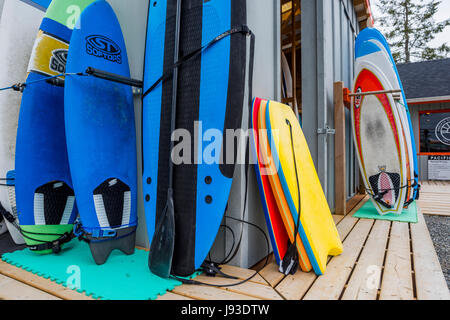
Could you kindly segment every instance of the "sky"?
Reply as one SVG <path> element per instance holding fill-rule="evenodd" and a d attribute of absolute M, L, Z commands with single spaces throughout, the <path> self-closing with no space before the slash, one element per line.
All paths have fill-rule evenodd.
<path fill-rule="evenodd" d="M 443 0 L 435 17 L 436 22 L 440 22 L 450 18 L 450 0 Z M 447 27 L 442 33 L 437 36 L 435 40 L 430 43 L 430 46 L 437 47 L 446 42 L 450 45 L 450 27 Z M 371 0 L 372 12 L 373 10 L 375 21 L 375 27 L 377 27 L 376 19 L 379 15 L 379 11 L 376 5 L 380 2 L 377 0 Z"/>

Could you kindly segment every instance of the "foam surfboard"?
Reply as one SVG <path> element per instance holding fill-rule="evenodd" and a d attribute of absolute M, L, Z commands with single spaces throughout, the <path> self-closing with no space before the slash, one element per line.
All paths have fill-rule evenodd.
<path fill-rule="evenodd" d="M 0 69 L 0 88 L 7 87 L 14 83 L 24 82 L 27 76 L 27 67 L 28 63 L 39 26 L 44 14 L 35 8 L 18 1 L 7 1 L 2 3 L 3 11 L 1 12 L 0 29 L 0 61 L 2 61 L 2 65 Z M 16 141 L 19 113 L 22 96 L 22 94 L 10 90 L 0 92 L 0 173 L 1 183 L 12 185 L 7 187 L 4 186 L 0 187 L 0 202 L 4 209 L 10 213 L 17 215 L 15 191 L 13 180 L 6 180 L 15 168 Z M 6 222 L 13 241 L 17 244 L 24 244 L 23 238 L 15 227 L 8 222 Z"/>
<path fill-rule="evenodd" d="M 319 275 L 325 274 L 328 255 L 335 256 L 342 253 L 343 247 L 315 168 L 305 137 L 294 113 L 289 106 L 269 100 L 265 113 L 268 138 L 271 144 L 272 155 L 275 162 L 279 164 L 278 176 L 292 216 L 295 222 L 298 218 L 298 214 L 300 214 L 299 234 L 315 273 Z"/>
<path fill-rule="evenodd" d="M 404 131 L 402 125 L 400 112 L 391 94 L 356 96 L 351 109 L 353 136 L 361 173 L 366 188 L 372 196 L 372 200 L 379 213 L 383 215 L 389 213 L 401 214 L 408 192 L 408 179 L 410 172 L 407 165 L 408 151 L 406 147 Z M 358 55 L 355 68 L 354 92 L 364 92 L 388 90 L 393 90 L 389 80 L 384 73 L 376 64 L 380 58 L 376 54 L 382 51 L 373 43 L 367 42 L 360 43 L 356 51 Z"/>
<path fill-rule="evenodd" d="M 263 208 L 265 215 L 266 222 L 270 237 L 274 254 L 277 264 L 280 264 L 286 252 L 289 239 L 288 233 L 285 228 L 281 214 L 278 208 L 276 200 L 271 188 L 269 179 L 267 175 L 269 173 L 261 156 L 259 139 L 258 118 L 261 104 L 267 105 L 267 100 L 255 98 L 253 103 L 252 120 L 253 154 L 256 161 L 254 166 L 261 198 Z"/>
<path fill-rule="evenodd" d="M 90 242 L 90 246 L 93 257 L 97 264 L 105 263 L 111 251 L 117 248 L 126 254 L 134 253 L 137 221 L 137 165 L 135 120 L 132 90 L 130 86 L 92 77 L 69 75 L 66 80 L 65 89 L 65 115 L 67 146 L 72 177 L 83 229 Z M 129 78 L 130 72 L 126 48 L 120 25 L 112 8 L 105 0 L 99 0 L 86 8 L 81 15 L 72 36 L 67 63 L 67 73 L 77 73 L 91 67 Z"/>
<path fill-rule="evenodd" d="M 402 83 L 389 45 L 386 39 L 381 32 L 374 28 L 366 28 L 357 37 L 355 46 L 357 55 L 363 42 L 368 41 L 373 42 L 385 54 L 390 66 L 382 67 L 391 84 L 394 89 L 401 89 L 402 93 L 401 96 L 401 100 L 397 105 L 401 113 L 402 124 L 405 132 L 407 146 L 409 151 L 409 155 L 411 166 L 411 179 L 414 183 L 414 191 L 409 198 L 413 200 L 417 199 L 419 195 L 419 180 L 418 182 L 419 173 L 417 153 L 413 128 L 409 109 L 407 103 L 406 96 L 404 92 Z"/>
<path fill-rule="evenodd" d="M 26 241 L 30 248 L 53 241 L 72 231 L 77 212 L 67 156 L 64 120 L 64 89 L 47 83 L 45 79 L 52 76 L 58 76 L 64 72 L 70 38 L 76 20 L 83 9 L 93 1 L 87 0 L 54 0 L 50 5 L 41 24 L 29 62 L 27 82 L 32 83 L 25 88 L 22 100 L 17 137 L 16 162 L 16 186 L 17 206 L 20 225 L 26 236 Z M 46 254 L 53 251 L 50 249 L 41 251 Z"/>
<path fill-rule="evenodd" d="M 33 6 L 38 9 L 45 12 L 49 6 L 52 0 L 18 0 Z"/>
<path fill-rule="evenodd" d="M 293 92 L 294 92 L 292 79 L 292 75 L 289 64 L 285 55 L 283 51 L 282 52 L 281 56 L 282 76 L 282 88 L 283 98 L 288 98 L 293 97 Z M 299 115 L 297 102 L 295 102 L 295 106 L 293 106 L 293 109 L 296 115 L 300 122 L 300 115 Z"/>
<path fill-rule="evenodd" d="M 401 123 L 402 135 L 405 142 L 404 146 L 406 150 L 405 154 L 406 172 L 407 183 L 406 185 L 405 204 L 413 201 L 414 192 L 411 188 L 414 178 L 414 168 L 412 150 L 412 143 L 409 129 L 408 116 L 404 108 L 400 102 L 395 101 L 395 107 L 397 108 Z M 383 46 L 376 40 L 370 40 L 370 42 L 375 44 L 381 50 L 370 53 L 370 57 L 372 62 L 381 69 L 388 80 L 391 88 L 395 90 L 399 89 L 397 77 L 390 61 L 388 54 Z M 364 44 L 357 47 L 360 48 L 365 48 Z M 357 56 L 360 51 L 356 51 Z"/>
<path fill-rule="evenodd" d="M 295 235 L 297 220 L 295 220 L 290 210 L 289 205 L 283 190 L 281 184 L 278 174 L 280 167 L 280 162 L 275 160 L 272 155 L 271 145 L 268 139 L 268 130 L 266 126 L 266 113 L 268 101 L 265 103 L 261 103 L 258 118 L 258 129 L 259 139 L 261 158 L 266 167 L 266 175 L 268 178 L 280 214 L 291 243 L 296 242 L 297 251 L 299 256 L 299 264 L 302 271 L 307 272 L 311 271 L 312 266 L 300 234 Z"/>
<path fill-rule="evenodd" d="M 175 242 L 172 270 L 175 275 L 190 275 L 203 263 L 215 239 L 226 209 L 235 168 L 234 159 L 222 165 L 220 159 L 230 159 L 223 137 L 228 129 L 240 128 L 244 104 L 246 69 L 246 36 L 242 33 L 225 37 L 203 52 L 178 68 L 177 112 L 176 116 L 177 142 L 182 141 L 187 150 L 174 152 L 175 158 L 171 158 L 170 145 L 171 133 L 170 128 L 172 97 L 172 78 L 162 83 L 143 98 L 143 188 L 149 240 L 153 238 L 158 218 L 166 205 L 169 174 L 169 162 L 174 159 Z M 238 0 L 205 1 L 201 0 L 182 0 L 181 13 L 180 58 L 200 48 L 233 27 L 240 27 L 246 24 L 246 2 Z M 161 0 L 150 4 L 149 11 L 145 60 L 144 93 L 166 72 L 171 70 L 174 60 L 176 1 Z M 183 138 L 178 135 L 185 133 L 190 137 Z M 175 148 L 183 147 L 177 144 Z"/>

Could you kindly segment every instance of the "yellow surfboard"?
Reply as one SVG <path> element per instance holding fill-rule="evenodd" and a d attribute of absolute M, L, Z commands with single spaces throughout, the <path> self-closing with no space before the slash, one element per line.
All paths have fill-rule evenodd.
<path fill-rule="evenodd" d="M 274 193 L 284 192 L 292 217 L 296 222 L 300 211 L 300 220 L 299 233 L 315 273 L 321 275 L 325 272 L 328 255 L 336 256 L 342 253 L 343 247 L 322 188 L 305 138 L 297 118 L 290 107 L 277 102 L 269 101 L 266 110 L 265 119 L 273 160 L 279 163 L 278 174 L 282 190 L 274 190 Z"/>
<path fill-rule="evenodd" d="M 260 155 L 264 171 L 261 171 L 261 175 L 267 175 L 282 219 L 290 240 L 292 244 L 294 241 L 295 228 L 297 220 L 294 221 L 289 208 L 286 198 L 285 198 L 277 172 L 277 168 L 272 158 L 268 140 L 265 118 L 267 103 L 267 101 L 262 101 L 260 107 L 258 118 L 258 130 L 256 134 L 259 134 L 260 150 Z M 299 235 L 297 233 L 297 240 L 296 245 L 299 256 L 299 263 L 301 270 L 307 272 L 311 271 L 312 267 L 305 248 Z"/>

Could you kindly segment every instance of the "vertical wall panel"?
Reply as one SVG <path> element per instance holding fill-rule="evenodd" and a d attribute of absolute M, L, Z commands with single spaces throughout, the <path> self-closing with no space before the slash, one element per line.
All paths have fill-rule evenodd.
<path fill-rule="evenodd" d="M 333 83 L 337 81 L 344 81 L 345 87 L 350 87 L 352 82 L 354 70 L 354 47 L 355 33 L 359 32 L 356 15 L 351 0 L 302 0 L 302 46 L 309 49 L 302 52 L 302 59 L 303 117 L 304 129 L 318 173 L 320 179 L 327 196 L 330 207 L 334 209 L 334 140 L 332 135 L 318 134 L 317 130 L 328 127 L 334 129 Z M 355 172 L 353 147 L 350 126 L 350 116 L 347 111 L 347 144 L 348 198 L 352 195 L 355 189 Z"/>

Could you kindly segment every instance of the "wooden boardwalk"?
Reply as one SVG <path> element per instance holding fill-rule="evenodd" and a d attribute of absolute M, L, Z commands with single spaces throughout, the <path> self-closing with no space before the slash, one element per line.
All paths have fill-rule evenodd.
<path fill-rule="evenodd" d="M 432 215 L 450 216 L 450 181 L 428 181 L 424 182 L 421 182 L 422 187 L 420 197 L 418 203 L 423 213 L 423 214 Z"/>
<path fill-rule="evenodd" d="M 276 300 L 290 300 L 311 299 L 328 300 L 347 299 L 381 300 L 402 299 L 407 300 L 450 299 L 450 295 L 435 250 L 422 214 L 419 212 L 419 224 L 411 224 L 378 220 L 356 219 L 351 216 L 364 204 L 362 200 L 348 216 L 334 216 L 344 246 L 344 253 L 337 257 L 330 258 L 325 276 L 318 277 L 312 273 L 297 272 L 295 275 L 285 276 L 279 273 L 277 265 L 272 262 L 250 281 L 233 287 L 224 288 L 196 285 L 182 285 L 158 299 L 160 300 Z M 0 262 L 0 299 L 91 299 L 84 295 L 5 263 Z M 244 280 L 256 271 L 229 266 L 223 266 L 223 271 Z M 199 276 L 198 280 L 216 285 L 231 283 L 229 279 Z"/>

